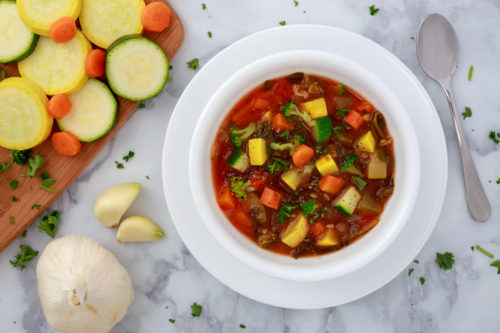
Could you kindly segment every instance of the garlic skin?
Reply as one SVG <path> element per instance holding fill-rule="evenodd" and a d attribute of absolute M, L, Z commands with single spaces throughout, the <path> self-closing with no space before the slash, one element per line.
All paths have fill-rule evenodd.
<path fill-rule="evenodd" d="M 64 333 L 92 333 L 107 332 L 126 315 L 128 308 L 133 301 L 134 295 L 131 279 L 126 269 L 118 261 L 113 254 L 100 245 L 97 241 L 83 235 L 71 234 L 52 241 L 47 245 L 39 259 L 36 270 L 39 297 L 47 321 L 52 328 Z"/>

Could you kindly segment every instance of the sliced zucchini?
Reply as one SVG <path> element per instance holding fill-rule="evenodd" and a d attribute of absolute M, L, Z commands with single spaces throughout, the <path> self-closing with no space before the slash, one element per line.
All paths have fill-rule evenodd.
<path fill-rule="evenodd" d="M 68 42 L 64 43 L 54 43 L 50 37 L 40 37 L 38 44 L 31 56 L 18 63 L 19 71 L 23 77 L 29 78 L 39 84 L 43 91 L 48 95 L 52 95 L 64 93 L 69 94 L 74 93 L 84 86 L 88 79 L 84 69 L 84 62 L 87 54 L 91 49 L 91 45 L 81 32 L 77 31 L 75 38 Z"/>
<path fill-rule="evenodd" d="M 124 98 L 134 101 L 146 100 L 155 96 L 161 92 L 168 78 L 169 63 L 166 55 L 159 45 L 145 37 L 137 35 L 122 37 L 113 44 L 108 51 L 106 62 L 106 76 L 110 86 L 114 93 Z"/>
<path fill-rule="evenodd" d="M 119 38 L 126 35 L 136 34 L 140 34 L 143 28 L 141 22 L 141 14 L 145 4 L 143 0 L 82 0 L 82 7 L 81 14 L 79 18 L 80 24 L 84 33 L 91 42 L 101 47 L 106 49 Z"/>
<path fill-rule="evenodd" d="M 22 60 L 31 54 L 35 48 L 38 40 L 38 35 L 35 34 L 28 29 L 19 17 L 17 9 L 16 2 L 8 0 L 0 0 L 0 63 L 6 64 Z"/>
<path fill-rule="evenodd" d="M 293 248 L 297 247 L 305 238 L 309 230 L 309 224 L 307 218 L 301 214 L 296 217 L 296 219 L 289 223 L 288 227 L 281 233 L 280 237 L 282 242 L 289 246 Z"/>
<path fill-rule="evenodd" d="M 340 244 L 340 238 L 336 230 L 331 228 L 328 228 L 325 232 L 317 237 L 316 241 L 316 245 L 319 247 L 324 247 L 322 248 L 335 246 L 339 244 Z"/>
<path fill-rule="evenodd" d="M 37 34 L 45 36 L 49 36 L 50 28 L 53 22 L 63 16 L 67 16 L 71 17 L 75 20 L 77 19 L 80 13 L 81 5 L 81 0 L 17 0 L 17 8 L 21 19 L 30 30 Z"/>
<path fill-rule="evenodd" d="M 239 172 L 244 172 L 249 166 L 249 159 L 247 155 L 240 149 L 236 149 L 229 157 L 227 161 L 229 165 L 230 165 L 237 170 L 241 171 Z"/>
<path fill-rule="evenodd" d="M 302 179 L 303 170 L 301 169 L 291 169 L 291 170 L 284 172 L 281 176 L 281 178 L 294 192 L 300 184 Z"/>
<path fill-rule="evenodd" d="M 336 201 L 334 207 L 338 209 L 347 215 L 351 216 L 356 208 L 361 198 L 360 193 L 351 185 L 346 191 L 344 191 Z"/>
<path fill-rule="evenodd" d="M 316 160 L 315 164 L 317 169 L 321 174 L 323 176 L 331 174 L 337 174 L 339 173 L 339 169 L 335 161 L 331 155 L 327 154 L 327 155 L 323 156 Z"/>
<path fill-rule="evenodd" d="M 109 132 L 115 125 L 118 113 L 118 102 L 108 87 L 102 82 L 96 79 L 89 79 L 82 89 L 73 94 L 69 95 L 72 105 L 71 111 L 64 118 L 57 120 L 58 127 L 64 131 L 69 131 L 75 135 L 81 142 L 92 142 L 98 140 Z"/>
<path fill-rule="evenodd" d="M 46 107 L 48 100 L 46 96 L 37 84 L 26 78 L 12 77 L 4 80 L 0 82 L 0 146 L 8 149 L 17 150 L 22 150 L 31 148 L 43 142 L 49 135 L 52 129 L 53 119 L 47 114 Z"/>
<path fill-rule="evenodd" d="M 315 121 L 315 125 L 313 129 L 313 137 L 315 138 L 316 142 L 320 143 L 328 141 L 332 133 L 332 122 L 329 116 L 324 117 L 316 119 Z"/>

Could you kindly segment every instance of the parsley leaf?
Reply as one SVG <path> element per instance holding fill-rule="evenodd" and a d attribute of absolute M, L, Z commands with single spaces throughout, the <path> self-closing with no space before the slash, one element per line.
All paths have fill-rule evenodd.
<path fill-rule="evenodd" d="M 15 223 L 13 216 L 9 216 L 9 221 L 11 225 L 14 225 Z"/>
<path fill-rule="evenodd" d="M 375 3 L 374 5 L 369 6 L 370 14 L 372 16 L 374 16 L 380 9 L 375 7 Z"/>
<path fill-rule="evenodd" d="M 0 166 L 0 173 L 10 168 L 11 166 L 11 164 L 10 163 L 2 162 Z"/>
<path fill-rule="evenodd" d="M 246 327 L 246 325 L 242 324 L 240 324 L 240 328 L 245 329 Z M 298 3 L 298 2 L 297 1 L 297 3 Z"/>
<path fill-rule="evenodd" d="M 201 6 L 202 6 L 202 10 L 206 10 L 206 8 L 207 8 L 205 3 L 202 3 Z"/>
<path fill-rule="evenodd" d="M 315 202 L 316 204 L 316 200 L 315 199 L 311 199 L 301 204 L 301 207 L 303 215 L 306 217 L 310 214 L 313 213 L 316 208 L 317 208 Z"/>
<path fill-rule="evenodd" d="M 285 131 L 279 134 L 279 137 L 286 139 L 284 140 L 289 140 L 290 135 L 290 131 L 288 130 Z"/>
<path fill-rule="evenodd" d="M 211 31 L 208 31 L 207 33 L 209 38 L 212 38 L 212 34 L 213 35 Z"/>
<path fill-rule="evenodd" d="M 12 150 L 10 154 L 10 156 L 13 160 L 13 163 L 20 165 L 26 165 L 32 153 L 32 149 L 29 149 L 25 150 Z"/>
<path fill-rule="evenodd" d="M 348 157 L 345 161 L 343 165 L 341 166 L 340 171 L 343 172 L 344 172 L 344 170 L 353 166 L 355 161 L 359 159 L 358 156 L 354 155 Z"/>
<path fill-rule="evenodd" d="M 496 136 L 500 137 L 500 133 L 495 133 L 495 131 L 490 131 L 489 134 L 489 138 L 496 144 L 500 143 L 500 139 L 499 141 L 496 137 L 498 137 Z"/>
<path fill-rule="evenodd" d="M 444 270 L 450 270 L 455 262 L 454 256 L 452 253 L 446 252 L 444 254 L 440 253 L 436 253 L 436 262 L 438 263 L 439 267 L 443 269 Z"/>
<path fill-rule="evenodd" d="M 9 185 L 10 185 L 10 186 L 13 190 L 18 188 L 19 184 L 19 181 L 15 180 L 12 180 Z"/>
<path fill-rule="evenodd" d="M 142 101 L 138 104 L 137 109 L 142 109 L 146 107 L 146 104 Z"/>
<path fill-rule="evenodd" d="M 337 113 L 340 118 L 344 118 L 345 116 L 349 111 L 348 109 L 339 109 L 341 110 L 337 110 Z"/>
<path fill-rule="evenodd" d="M 419 260 L 415 259 L 414 262 L 414 263 L 419 264 Z"/>
<path fill-rule="evenodd" d="M 414 36 L 410 36 L 410 40 L 413 40 L 414 42 L 415 38 Z"/>
<path fill-rule="evenodd" d="M 202 310 L 202 306 L 197 304 L 195 301 L 191 306 L 192 314 L 193 317 L 199 317 L 201 314 Z"/>
<path fill-rule="evenodd" d="M 410 277 L 414 271 L 414 268 L 410 268 L 408 272 L 408 277 Z"/>
<path fill-rule="evenodd" d="M 498 268 L 497 274 L 500 274 L 500 260 L 497 260 L 493 262 L 490 265 L 490 266 Z"/>
<path fill-rule="evenodd" d="M 295 0 L 293 0 L 295 8 L 296 7 L 299 5 L 299 1 Z"/>
<path fill-rule="evenodd" d="M 496 181 L 497 184 L 500 184 L 500 179 L 499 177 Z"/>
<path fill-rule="evenodd" d="M 47 172 L 43 172 L 40 176 L 41 181 L 42 179 L 42 184 L 39 189 L 43 189 L 53 193 L 56 193 L 56 191 L 49 186 L 51 186 L 55 183 L 55 179 L 50 177 L 50 174 Z"/>
<path fill-rule="evenodd" d="M 12 265 L 14 267 L 19 267 L 21 271 L 25 269 L 25 265 L 23 264 L 31 260 L 38 255 L 38 251 L 34 251 L 30 246 L 20 244 L 21 253 L 16 255 L 15 257 L 15 261 L 11 260 L 9 261 Z"/>
<path fill-rule="evenodd" d="M 465 107 L 465 112 L 462 112 L 462 115 L 464 120 L 469 117 L 473 117 L 472 116 L 471 108 L 469 107 Z"/>
<path fill-rule="evenodd" d="M 340 133 L 344 132 L 347 128 L 347 125 L 346 124 L 343 124 L 333 127 L 333 133 L 337 134 Z"/>
<path fill-rule="evenodd" d="M 424 277 L 420 277 L 419 280 L 422 286 L 423 284 L 424 286 L 425 281 L 426 281 Z"/>
<path fill-rule="evenodd" d="M 22 232 L 21 237 L 22 238 L 26 238 L 27 232 L 27 230 L 26 230 Z"/>
<path fill-rule="evenodd" d="M 171 323 L 175 323 L 175 319 L 170 318 L 169 321 Z"/>
<path fill-rule="evenodd" d="M 55 210 L 56 211 L 53 211 L 49 214 L 43 217 L 39 224 L 38 228 L 40 232 L 44 232 L 53 239 L 55 235 L 55 230 L 57 225 L 59 221 L 59 211 Z"/>
<path fill-rule="evenodd" d="M 43 157 L 38 155 L 34 155 L 34 158 L 29 158 L 28 161 L 27 169 L 29 177 L 32 178 L 34 177 L 37 170 L 45 163 L 46 159 Z"/>
<path fill-rule="evenodd" d="M 199 59 L 197 58 L 192 59 L 191 61 L 187 62 L 188 68 L 192 69 L 196 71 L 199 65 Z"/>
<path fill-rule="evenodd" d="M 288 170 L 289 166 L 290 163 L 286 160 L 279 158 L 274 158 L 274 160 L 270 162 L 267 166 L 268 170 L 273 174 L 283 172 L 287 170 Z"/>
<path fill-rule="evenodd" d="M 292 212 L 299 207 L 297 206 L 299 205 L 282 205 L 279 210 L 279 214 L 278 219 L 280 224 L 283 225 L 285 220 L 286 219 L 290 217 Z"/>
<path fill-rule="evenodd" d="M 116 167 L 116 168 L 121 169 L 125 168 L 124 167 L 124 165 L 123 164 L 118 162 L 119 161 L 115 161 Z"/>
<path fill-rule="evenodd" d="M 470 65 L 468 76 L 468 81 L 470 82 L 472 78 L 473 70 L 474 69 L 473 65 Z"/>
<path fill-rule="evenodd" d="M 12 201 L 15 202 L 20 201 L 20 199 L 16 198 L 18 197 L 12 196 Z"/>
<path fill-rule="evenodd" d="M 295 141 L 299 144 L 301 144 L 305 142 L 305 137 L 302 135 L 299 134 L 295 136 Z"/>
<path fill-rule="evenodd" d="M 279 25 L 283 26 L 286 25 L 286 21 L 281 21 L 280 20 Z"/>
<path fill-rule="evenodd" d="M 133 151 L 129 151 L 128 154 L 129 155 L 124 156 L 123 159 L 124 160 L 127 162 L 136 155 L 135 154 Z"/>
<path fill-rule="evenodd" d="M 476 249 L 482 253 L 490 258 L 494 259 L 494 255 L 491 253 L 482 248 L 481 246 L 477 245 L 476 244 L 475 249 Z"/>
<path fill-rule="evenodd" d="M 362 179 L 361 178 L 357 176 L 353 176 L 352 178 L 352 182 L 362 191 L 366 186 L 367 184 L 367 182 Z"/>
<path fill-rule="evenodd" d="M 35 209 L 39 210 L 41 206 L 40 204 L 35 204 L 33 205 L 32 205 L 31 209 Z"/>

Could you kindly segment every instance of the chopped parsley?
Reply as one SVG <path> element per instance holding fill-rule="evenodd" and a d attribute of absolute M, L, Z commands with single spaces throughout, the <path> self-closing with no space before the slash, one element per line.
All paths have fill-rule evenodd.
<path fill-rule="evenodd" d="M 361 178 L 357 176 L 353 176 L 352 179 L 352 181 L 359 189 L 361 191 L 366 187 L 367 183 L 366 181 L 365 181 Z"/>
<path fill-rule="evenodd" d="M 337 113 L 340 118 L 344 118 L 349 111 L 348 109 L 339 109 L 341 110 L 337 110 Z"/>
<path fill-rule="evenodd" d="M 416 260 L 415 258 L 414 263 L 419 264 L 419 260 Z"/>
<path fill-rule="evenodd" d="M 201 314 L 202 310 L 202 306 L 197 304 L 195 301 L 191 306 L 192 313 L 191 313 L 193 317 L 199 317 Z"/>
<path fill-rule="evenodd" d="M 123 160 L 126 162 L 127 162 L 136 155 L 135 154 L 133 151 L 129 151 L 128 154 L 129 155 L 123 156 Z"/>
<path fill-rule="evenodd" d="M 344 132 L 347 128 L 347 125 L 346 124 L 343 124 L 333 127 L 333 133 L 337 134 L 340 133 Z"/>
<path fill-rule="evenodd" d="M 500 179 L 499 177 L 496 181 L 497 184 L 500 184 Z"/>
<path fill-rule="evenodd" d="M 38 228 L 40 232 L 44 232 L 53 239 L 55 235 L 55 230 L 57 225 L 59 221 L 59 211 L 55 210 L 56 211 L 53 211 L 49 214 L 43 217 L 41 221 L 39 223 Z"/>
<path fill-rule="evenodd" d="M 202 6 L 202 10 L 206 10 L 206 8 L 207 8 L 205 3 L 202 3 L 201 6 Z"/>
<path fill-rule="evenodd" d="M 286 171 L 289 167 L 289 165 L 290 163 L 286 160 L 279 158 L 276 157 L 276 158 L 267 165 L 268 170 L 273 174 L 282 172 Z"/>
<path fill-rule="evenodd" d="M 500 274 L 500 260 L 495 260 L 497 261 L 493 261 L 490 265 L 490 266 L 495 267 L 498 269 L 497 274 Z"/>
<path fill-rule="evenodd" d="M 175 323 L 175 319 L 170 318 L 169 321 L 171 323 Z"/>
<path fill-rule="evenodd" d="M 455 262 L 454 256 L 451 252 L 439 253 L 437 251 L 436 256 L 436 261 L 440 268 L 444 270 L 450 270 Z"/>
<path fill-rule="evenodd" d="M 424 277 L 420 277 L 419 280 L 422 286 L 423 284 L 424 286 L 425 281 L 426 281 Z"/>
<path fill-rule="evenodd" d="M 31 209 L 35 209 L 39 210 L 41 206 L 40 204 L 35 204 L 33 205 L 32 205 Z"/>
<path fill-rule="evenodd" d="M 298 205 L 282 205 L 279 210 L 279 214 L 278 219 L 280 224 L 283 225 L 285 220 L 286 219 L 291 217 L 291 213 L 296 209 L 298 208 Z"/>
<path fill-rule="evenodd" d="M 10 185 L 10 186 L 13 190 L 18 188 L 19 184 L 19 181 L 15 180 L 12 180 L 9 185 Z"/>
<path fill-rule="evenodd" d="M 305 138 L 304 136 L 299 134 L 300 135 L 296 135 L 295 137 L 295 141 L 300 144 L 304 143 L 305 142 Z"/>
<path fill-rule="evenodd" d="M 494 259 L 494 255 L 481 247 L 482 246 L 476 245 L 475 248 L 476 249 L 482 253 L 490 258 Z"/>
<path fill-rule="evenodd" d="M 241 199 L 245 201 L 247 200 L 247 191 L 253 191 L 254 189 L 251 185 L 250 181 L 244 182 L 241 176 L 234 176 L 229 179 L 229 187 L 236 197 Z"/>
<path fill-rule="evenodd" d="M 42 179 L 42 184 L 39 189 L 43 189 L 53 193 L 56 193 L 56 191 L 49 186 L 51 186 L 55 183 L 55 179 L 50 177 L 50 174 L 47 172 L 43 172 L 40 176 L 41 181 Z"/>
<path fill-rule="evenodd" d="M 283 26 L 286 25 L 286 21 L 281 21 L 280 20 L 279 25 Z"/>
<path fill-rule="evenodd" d="M 192 59 L 191 61 L 187 62 L 187 64 L 188 68 L 192 69 L 196 71 L 199 66 L 199 59 L 197 58 Z"/>
<path fill-rule="evenodd" d="M 21 200 L 17 198 L 18 197 L 12 196 L 12 200 L 13 202 L 17 202 Z"/>
<path fill-rule="evenodd" d="M 301 207 L 303 215 L 306 217 L 310 214 L 314 212 L 317 207 L 316 206 L 316 200 L 314 199 L 310 199 L 304 203 L 301 204 Z"/>
<path fill-rule="evenodd" d="M 413 40 L 414 42 L 415 38 L 414 36 L 410 36 L 410 40 Z"/>
<path fill-rule="evenodd" d="M 142 101 L 138 104 L 137 109 L 141 109 L 145 108 L 146 104 Z"/>
<path fill-rule="evenodd" d="M 469 71 L 468 74 L 468 81 L 470 82 L 472 78 L 473 73 L 473 69 L 474 69 L 473 65 L 470 65 Z"/>
<path fill-rule="evenodd" d="M 489 138 L 496 144 L 500 143 L 500 140 L 497 139 L 498 136 L 500 139 L 500 133 L 495 133 L 495 131 L 490 131 L 489 134 Z"/>
<path fill-rule="evenodd" d="M 12 225 L 16 224 L 15 223 L 13 216 L 9 216 L 9 223 Z"/>
<path fill-rule="evenodd" d="M 25 263 L 31 260 L 38 255 L 38 251 L 33 250 L 30 246 L 21 244 L 20 246 L 21 252 L 15 256 L 15 261 L 11 260 L 9 261 L 12 265 L 14 267 L 19 267 L 21 271 L 25 269 Z"/>
<path fill-rule="evenodd" d="M 408 277 L 410 277 L 414 271 L 414 268 L 410 268 L 408 272 Z"/>
<path fill-rule="evenodd" d="M 21 237 L 22 238 L 26 238 L 27 232 L 27 230 L 26 230 L 22 232 Z"/>
<path fill-rule="evenodd" d="M 144 177 L 149 180 L 150 180 L 150 177 L 147 175 Z"/>
<path fill-rule="evenodd" d="M 115 161 L 116 167 L 116 168 L 121 169 L 125 168 L 123 167 L 125 166 L 121 163 L 117 161 Z"/>
<path fill-rule="evenodd" d="M 10 168 L 11 166 L 11 164 L 6 162 L 2 162 L 0 166 L 0 173 Z"/>
<path fill-rule="evenodd" d="M 238 325 L 241 327 L 239 328 L 245 329 L 246 327 L 246 325 L 242 324 Z M 297 2 L 296 2 L 297 4 L 299 3 Z"/>
<path fill-rule="evenodd" d="M 285 131 L 279 134 L 279 137 L 283 138 L 288 141 L 290 136 L 290 131 L 288 130 Z"/>
<path fill-rule="evenodd" d="M 209 38 L 212 38 L 212 34 L 213 35 L 211 31 L 208 31 L 207 34 Z"/>
<path fill-rule="evenodd" d="M 464 120 L 469 117 L 472 117 L 472 112 L 470 107 L 465 107 L 465 112 L 462 112 L 462 115 Z"/>
<path fill-rule="evenodd" d="M 43 157 L 39 155 L 34 155 L 34 158 L 29 158 L 28 161 L 27 169 L 29 177 L 32 178 L 34 177 L 37 170 L 45 163 L 46 159 Z"/>
<path fill-rule="evenodd" d="M 374 5 L 369 6 L 370 14 L 372 16 L 374 16 L 380 9 L 375 7 L 375 3 Z"/>
<path fill-rule="evenodd" d="M 358 156 L 354 155 L 348 157 L 342 166 L 341 165 L 340 171 L 343 172 L 344 172 L 344 170 L 353 166 L 354 166 L 354 162 L 359 159 Z"/>
<path fill-rule="evenodd" d="M 25 150 L 12 150 L 9 156 L 13 159 L 13 163 L 20 165 L 26 165 L 32 153 L 32 149 L 29 149 Z"/>

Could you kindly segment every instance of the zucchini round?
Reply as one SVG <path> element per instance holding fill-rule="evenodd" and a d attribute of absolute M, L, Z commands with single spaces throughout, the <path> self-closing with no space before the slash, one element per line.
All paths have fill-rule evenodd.
<path fill-rule="evenodd" d="M 87 82 L 79 91 L 73 94 L 69 95 L 72 105 L 71 111 L 64 118 L 57 120 L 57 124 L 62 131 L 71 131 L 81 142 L 92 142 L 97 140 L 107 134 L 114 126 L 116 122 L 118 111 L 118 102 L 108 87 L 102 82 L 96 79 L 91 78 Z"/>
<path fill-rule="evenodd" d="M 141 14 L 145 4 L 143 0 L 82 0 L 82 8 L 79 20 L 83 31 L 90 41 L 100 47 L 107 49 L 114 41 L 123 36 L 133 34 L 140 34 L 143 28 L 141 22 Z"/>
<path fill-rule="evenodd" d="M 167 56 L 159 45 L 145 37 L 138 35 L 126 36 L 119 39 L 112 45 L 108 51 L 106 61 L 106 77 L 111 88 L 115 94 L 124 98 L 134 101 L 146 100 L 155 96 L 161 92 L 168 78 L 169 64 Z"/>
<path fill-rule="evenodd" d="M 42 36 L 39 40 L 37 47 L 31 56 L 18 63 L 19 71 L 23 77 L 26 77 L 38 83 L 43 90 L 48 95 L 52 95 L 64 93 L 69 94 L 78 91 L 86 82 L 88 78 L 84 69 L 84 64 L 87 53 L 91 50 L 91 45 L 81 32 L 78 30 L 76 35 L 71 41 L 64 43 L 54 43 L 51 38 Z"/>
<path fill-rule="evenodd" d="M 52 128 L 53 120 L 46 111 L 46 107 L 48 100 L 46 96 L 37 84 L 28 79 L 19 77 L 11 77 L 0 82 L 0 146 L 8 149 L 19 150 L 29 149 L 43 142 L 49 135 Z"/>
<path fill-rule="evenodd" d="M 71 17 L 75 20 L 78 18 L 81 7 L 81 0 L 17 0 L 17 6 L 20 18 L 30 30 L 37 34 L 45 36 L 49 36 L 50 27 L 54 21 L 63 16 L 67 16 Z"/>
<path fill-rule="evenodd" d="M 35 48 L 39 37 L 27 28 L 19 17 L 16 4 L 14 1 L 6 0 L 0 0 L 0 63 L 6 64 L 22 60 L 31 54 Z"/>

